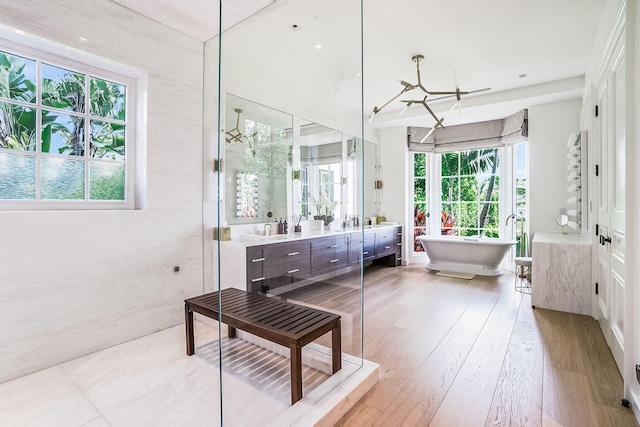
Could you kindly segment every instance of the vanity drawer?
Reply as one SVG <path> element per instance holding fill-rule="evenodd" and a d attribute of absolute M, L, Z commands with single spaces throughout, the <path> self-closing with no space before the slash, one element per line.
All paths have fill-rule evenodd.
<path fill-rule="evenodd" d="M 351 236 L 349 251 L 349 263 L 358 263 L 362 257 L 365 261 L 375 258 L 375 233 L 372 231 L 365 231 L 364 236 L 360 233 L 352 233 Z"/>
<path fill-rule="evenodd" d="M 268 245 L 264 245 L 264 255 L 267 261 L 267 265 L 270 266 L 283 264 L 287 264 L 304 260 L 309 260 L 310 256 L 310 251 L 311 245 L 309 241 L 304 241 L 300 242 L 287 242 Z"/>
<path fill-rule="evenodd" d="M 350 236 L 346 234 L 341 235 L 326 237 L 315 239 L 312 243 L 312 270 L 313 274 L 343 267 L 348 265 L 348 259 Z"/>
<path fill-rule="evenodd" d="M 376 236 L 375 253 L 376 257 L 378 257 L 391 254 L 395 254 L 396 250 L 396 228 L 385 229 L 376 231 Z"/>

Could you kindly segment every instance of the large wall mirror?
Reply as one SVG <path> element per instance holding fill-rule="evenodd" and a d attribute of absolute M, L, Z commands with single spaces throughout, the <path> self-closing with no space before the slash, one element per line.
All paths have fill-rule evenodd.
<path fill-rule="evenodd" d="M 224 193 L 226 221 L 229 225 L 259 223 L 288 217 L 287 177 L 292 165 L 292 116 L 282 112 L 227 93 L 225 101 L 225 184 Z"/>

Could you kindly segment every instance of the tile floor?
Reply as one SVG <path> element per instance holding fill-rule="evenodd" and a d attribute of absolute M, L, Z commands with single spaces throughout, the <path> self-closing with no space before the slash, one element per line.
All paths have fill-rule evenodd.
<path fill-rule="evenodd" d="M 303 349 L 304 370 L 303 399 L 294 406 L 290 405 L 289 363 L 286 357 L 258 345 L 244 334 L 234 341 L 223 335 L 223 368 L 221 377 L 218 367 L 219 354 L 217 350 L 218 331 L 216 327 L 196 321 L 196 356 L 188 357 L 185 353 L 184 329 L 181 325 L 82 357 L 11 381 L 0 384 L 0 426 L 91 426 L 215 426 L 220 424 L 220 401 L 219 384 L 222 377 L 223 389 L 224 424 L 245 426 L 330 424 L 329 420 L 338 420 L 341 415 L 330 417 L 331 408 L 357 401 L 377 380 L 378 366 L 365 361 L 365 369 L 360 369 L 361 359 L 343 355 L 343 370 L 331 377 L 322 370 L 329 372 L 330 356 L 322 353 L 323 347 L 311 344 Z"/>

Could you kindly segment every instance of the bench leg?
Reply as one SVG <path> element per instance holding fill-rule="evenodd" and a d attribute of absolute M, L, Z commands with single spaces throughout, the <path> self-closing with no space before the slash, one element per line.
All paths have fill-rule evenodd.
<path fill-rule="evenodd" d="M 291 381 L 291 401 L 292 405 L 302 398 L 302 354 L 302 350 L 301 346 L 294 343 L 293 342 L 290 346 Z"/>
<path fill-rule="evenodd" d="M 236 338 L 236 328 L 234 327 L 228 326 L 228 337 L 231 338 Z"/>
<path fill-rule="evenodd" d="M 336 374 L 335 373 L 341 369 L 341 322 L 339 318 L 336 327 L 332 329 L 332 373 Z"/>
<path fill-rule="evenodd" d="M 185 302 L 185 316 L 186 338 L 186 351 L 187 355 L 191 356 L 195 353 L 194 334 L 193 315 L 193 311 L 190 310 L 189 306 Z"/>

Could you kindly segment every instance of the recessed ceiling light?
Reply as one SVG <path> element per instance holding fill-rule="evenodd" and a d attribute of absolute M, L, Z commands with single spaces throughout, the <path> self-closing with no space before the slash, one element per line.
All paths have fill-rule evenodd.
<path fill-rule="evenodd" d="M 320 44 L 316 44 L 314 47 L 314 49 L 318 50 L 322 50 L 323 48 L 324 47 Z"/>
<path fill-rule="evenodd" d="M 84 42 L 88 41 L 86 40 L 88 39 L 84 37 L 80 37 L 79 39 Z"/>
<path fill-rule="evenodd" d="M 21 30 L 16 29 L 14 30 L 16 34 L 23 35 L 25 35 L 25 32 Z"/>
<path fill-rule="evenodd" d="M 528 74 L 526 73 L 522 73 L 524 74 L 520 74 L 519 77 L 520 78 L 524 78 L 528 77 Z"/>

